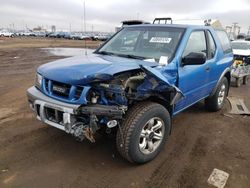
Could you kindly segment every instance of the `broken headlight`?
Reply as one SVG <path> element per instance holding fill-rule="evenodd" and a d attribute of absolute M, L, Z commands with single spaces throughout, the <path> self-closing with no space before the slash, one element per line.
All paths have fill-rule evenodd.
<path fill-rule="evenodd" d="M 39 74 L 38 73 L 36 74 L 35 85 L 36 87 L 41 88 L 42 86 L 42 81 L 43 77 Z"/>

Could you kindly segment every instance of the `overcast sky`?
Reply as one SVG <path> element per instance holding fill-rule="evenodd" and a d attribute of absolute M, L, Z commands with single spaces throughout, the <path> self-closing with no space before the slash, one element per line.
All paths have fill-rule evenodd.
<path fill-rule="evenodd" d="M 224 26 L 229 25 L 233 22 L 238 22 L 241 27 L 242 25 L 242 31 L 245 33 L 250 25 L 250 0 L 208 0 L 204 1 L 200 0 L 122 0 L 85 0 L 86 14 L 86 26 L 89 31 L 93 30 L 110 31 L 114 31 L 115 26 L 119 26 L 122 20 L 135 19 L 140 19 L 148 21 L 152 21 L 156 17 L 171 17 L 174 19 L 204 19 L 206 18 L 219 19 Z M 14 24 L 14 28 L 22 29 L 26 27 L 32 28 L 39 25 L 40 26 L 49 27 L 52 25 L 56 25 L 57 30 L 69 30 L 70 26 L 72 30 L 81 30 L 83 26 L 81 21 L 83 17 L 83 0 L 0 0 L 0 27 L 9 27 Z"/>

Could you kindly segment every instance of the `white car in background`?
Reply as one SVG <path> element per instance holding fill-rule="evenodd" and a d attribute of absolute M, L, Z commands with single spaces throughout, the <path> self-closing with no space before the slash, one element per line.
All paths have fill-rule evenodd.
<path fill-rule="evenodd" d="M 236 85 L 238 88 L 241 84 L 241 80 L 243 79 L 243 84 L 246 84 L 247 82 L 247 78 L 250 74 L 250 41 L 241 40 L 237 40 L 232 42 L 232 45 L 234 57 L 234 61 L 233 68 L 231 72 L 232 77 L 235 77 L 236 79 Z"/>
<path fill-rule="evenodd" d="M 232 47 L 235 60 L 234 63 L 238 65 L 250 65 L 250 41 L 241 40 L 237 40 L 232 42 Z"/>
<path fill-rule="evenodd" d="M 3 37 L 14 37 L 14 33 L 10 32 L 6 30 L 1 30 L 0 32 L 0 36 Z"/>

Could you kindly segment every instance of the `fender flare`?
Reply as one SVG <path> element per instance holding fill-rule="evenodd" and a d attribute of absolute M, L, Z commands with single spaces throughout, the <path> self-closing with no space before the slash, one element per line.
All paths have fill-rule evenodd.
<path fill-rule="evenodd" d="M 228 72 L 229 73 L 231 74 L 231 68 L 229 67 L 227 67 L 222 73 L 216 85 L 213 89 L 210 95 L 208 96 L 211 97 L 215 94 L 215 93 L 218 87 L 222 80 Z"/>

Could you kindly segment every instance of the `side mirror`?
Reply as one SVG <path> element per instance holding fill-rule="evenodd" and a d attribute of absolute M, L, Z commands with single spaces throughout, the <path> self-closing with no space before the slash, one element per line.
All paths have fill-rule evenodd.
<path fill-rule="evenodd" d="M 200 65 L 205 63 L 206 61 L 206 55 L 204 53 L 192 52 L 191 52 L 182 59 L 182 64 L 183 66 L 188 65 Z"/>

